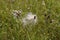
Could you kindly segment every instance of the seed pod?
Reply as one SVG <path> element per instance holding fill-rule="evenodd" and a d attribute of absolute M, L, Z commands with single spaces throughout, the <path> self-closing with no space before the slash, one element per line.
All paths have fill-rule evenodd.
<path fill-rule="evenodd" d="M 36 19 L 36 16 L 34 16 L 34 19 Z"/>

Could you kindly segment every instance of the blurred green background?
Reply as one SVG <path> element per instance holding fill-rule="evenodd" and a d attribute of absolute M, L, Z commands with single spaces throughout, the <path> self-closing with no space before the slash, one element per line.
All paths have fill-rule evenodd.
<path fill-rule="evenodd" d="M 60 40 L 60 0 L 6 0 L 0 0 L 0 40 Z M 22 10 L 22 14 L 21 18 L 23 18 L 24 15 L 28 13 L 26 12 L 31 12 L 37 15 L 38 21 L 36 25 L 31 25 L 33 26 L 29 25 L 25 28 L 24 29 L 20 20 L 19 22 L 19 19 L 14 19 L 13 15 L 12 14 L 12 10 L 20 10 L 21 9 Z M 45 4 L 44 6 L 43 1 L 45 2 Z M 17 20 L 18 22 L 15 21 Z"/>

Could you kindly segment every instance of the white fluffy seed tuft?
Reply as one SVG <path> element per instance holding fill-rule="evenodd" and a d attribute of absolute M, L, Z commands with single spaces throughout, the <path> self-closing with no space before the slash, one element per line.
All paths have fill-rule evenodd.
<path fill-rule="evenodd" d="M 21 14 L 23 12 L 20 10 L 13 10 L 12 15 L 13 13 L 14 18 L 18 18 Z"/>
<path fill-rule="evenodd" d="M 31 13 L 33 12 L 29 12 L 26 16 L 26 18 L 25 16 L 22 20 L 24 26 L 30 24 L 28 25 L 32 24 L 36 24 L 37 20 L 37 16 L 34 14 Z"/>

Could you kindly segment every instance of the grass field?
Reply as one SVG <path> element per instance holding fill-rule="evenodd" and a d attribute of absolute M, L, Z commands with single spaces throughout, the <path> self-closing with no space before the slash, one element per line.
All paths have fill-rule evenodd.
<path fill-rule="evenodd" d="M 60 40 L 60 0 L 0 0 L 0 40 Z M 19 19 L 14 19 L 13 15 L 12 14 L 12 10 L 20 10 L 21 9 L 22 10 L 22 14 L 20 18 L 23 18 L 26 13 L 27 15 L 27 12 L 33 12 L 31 13 L 36 14 L 38 19 L 37 24 L 30 26 L 32 25 L 29 25 L 25 28 L 23 28 L 23 25 Z M 16 22 L 17 21 L 19 22 Z"/>

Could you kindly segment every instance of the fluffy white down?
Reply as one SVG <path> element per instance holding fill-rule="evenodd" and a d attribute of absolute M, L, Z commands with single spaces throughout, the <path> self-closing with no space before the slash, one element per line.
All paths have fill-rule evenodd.
<path fill-rule="evenodd" d="M 33 14 L 30 12 L 26 15 L 27 16 L 22 19 L 23 21 L 22 20 L 23 24 L 23 25 L 34 24 L 36 24 L 37 20 L 37 16 Z M 36 18 L 34 20 L 34 15 Z"/>

